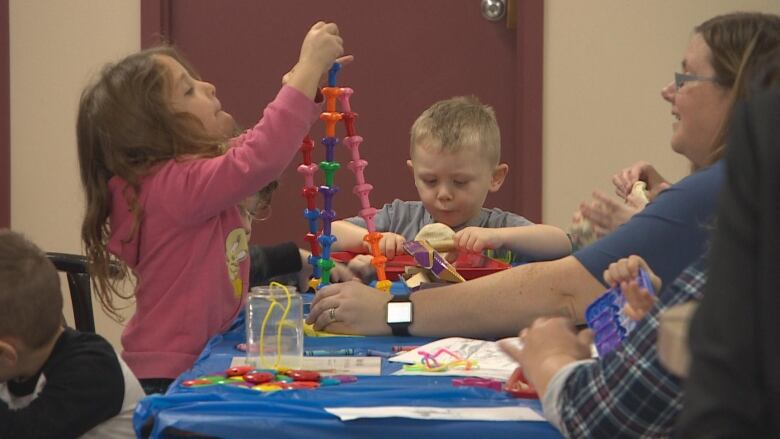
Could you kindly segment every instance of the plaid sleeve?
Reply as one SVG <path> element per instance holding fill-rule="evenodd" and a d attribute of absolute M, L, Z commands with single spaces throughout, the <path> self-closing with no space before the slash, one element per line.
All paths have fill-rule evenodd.
<path fill-rule="evenodd" d="M 659 312 L 667 307 L 701 297 L 701 291 L 706 280 L 703 261 L 699 260 L 683 272 L 669 287 L 664 289 L 660 299 L 619 348 L 605 356 L 599 361 L 577 367 L 568 377 L 558 402 L 562 433 L 568 437 L 665 437 L 671 434 L 674 423 L 682 408 L 682 390 L 681 381 L 666 371 L 659 361 L 656 344 Z"/>

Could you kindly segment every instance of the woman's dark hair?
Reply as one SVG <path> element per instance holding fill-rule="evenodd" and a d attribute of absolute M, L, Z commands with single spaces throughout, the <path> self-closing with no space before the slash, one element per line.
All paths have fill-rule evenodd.
<path fill-rule="evenodd" d="M 713 148 L 707 164 L 711 164 L 723 157 L 725 151 L 728 123 L 735 102 L 746 97 L 750 86 L 750 75 L 746 72 L 753 71 L 765 60 L 765 55 L 780 46 L 780 16 L 772 14 L 741 12 L 715 16 L 695 27 L 694 31 L 701 35 L 711 51 L 712 56 L 710 62 L 714 69 L 718 83 L 731 89 L 731 108 L 720 129 L 713 143 Z"/>

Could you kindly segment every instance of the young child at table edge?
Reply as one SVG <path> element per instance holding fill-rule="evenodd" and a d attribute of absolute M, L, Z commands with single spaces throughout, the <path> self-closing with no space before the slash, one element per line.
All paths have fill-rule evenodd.
<path fill-rule="evenodd" d="M 0 438 L 66 437 L 133 438 L 132 415 L 137 402 L 145 396 L 139 382 L 106 340 L 97 334 L 80 332 L 63 326 L 63 302 L 58 271 L 37 246 L 16 232 L 0 228 Z"/>
<path fill-rule="evenodd" d="M 274 280 L 287 284 L 294 282 L 300 291 L 308 291 L 312 269 L 308 261 L 311 253 L 298 247 L 295 242 L 289 241 L 274 245 L 249 245 L 249 252 L 250 267 L 249 272 L 249 287 L 267 285 Z M 278 186 L 278 182 L 273 181 L 256 193 L 240 203 L 239 207 L 246 231 L 251 232 L 252 226 L 256 221 L 262 221 L 270 216 L 272 194 Z M 331 274 L 331 279 L 335 282 L 350 281 L 354 276 L 344 264 L 336 263 Z"/>
<path fill-rule="evenodd" d="M 437 222 L 445 224 L 455 231 L 454 242 L 457 249 L 474 252 L 494 249 L 497 257 L 515 262 L 554 259 L 570 254 L 571 244 L 565 232 L 554 226 L 534 224 L 519 215 L 496 208 L 490 209 L 483 207 L 487 194 L 499 190 L 508 172 L 508 165 L 500 162 L 501 143 L 499 129 L 493 108 L 480 103 L 475 96 L 453 98 L 436 102 L 419 116 L 411 127 L 410 158 L 406 163 L 412 172 L 420 201 L 402 201 L 397 199 L 378 210 L 374 219 L 377 231 L 384 232 L 380 245 L 383 252 L 389 259 L 404 252 L 402 245 L 405 241 L 414 240 L 418 232 L 426 225 Z M 353 217 L 333 223 L 333 233 L 338 239 L 333 248 L 367 254 L 369 248 L 362 238 L 366 234 L 365 221 L 360 217 Z"/>
<path fill-rule="evenodd" d="M 338 58 L 343 54 L 343 43 L 335 23 L 318 22 L 306 33 L 297 63 L 283 79 L 283 86 L 256 125 L 231 140 L 236 122 L 222 109 L 213 85 L 202 80 L 174 49 L 165 47 L 144 50 L 105 67 L 97 81 L 83 92 L 79 108 L 77 135 L 82 184 L 86 193 L 86 213 L 82 228 L 82 237 L 97 295 L 103 308 L 117 317 L 114 296 L 121 295 L 118 282 L 131 271 L 135 276 L 136 311 L 122 334 L 123 357 L 148 393 L 165 391 L 172 380 L 191 366 L 209 339 L 228 328 L 243 306 L 248 288 L 249 267 L 247 230 L 239 204 L 281 175 L 298 151 L 301 141 L 318 118 L 322 106 L 314 101 L 321 78 L 335 61 L 351 61 L 351 57 Z M 121 275 L 109 274 L 109 268 L 116 257 Z"/>

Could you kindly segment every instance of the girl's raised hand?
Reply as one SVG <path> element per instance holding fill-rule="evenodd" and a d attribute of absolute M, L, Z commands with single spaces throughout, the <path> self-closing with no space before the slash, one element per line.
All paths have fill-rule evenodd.
<path fill-rule="evenodd" d="M 321 72 L 325 72 L 332 65 L 335 60 L 343 54 L 343 41 L 339 34 L 338 26 L 334 23 L 326 23 L 321 21 L 314 24 L 307 34 L 302 44 L 299 60 L 299 63 L 311 62 L 320 66 Z"/>
<path fill-rule="evenodd" d="M 347 56 L 342 56 L 336 59 L 335 62 L 341 64 L 342 66 L 350 64 L 354 59 L 354 55 L 345 55 Z M 282 84 L 284 85 L 288 83 L 291 76 L 295 71 L 295 67 L 294 67 L 282 77 Z M 327 83 L 328 75 L 326 71 L 320 78 L 320 86 L 325 86 Z"/>
<path fill-rule="evenodd" d="M 343 41 L 339 34 L 338 26 L 334 23 L 316 22 L 308 32 L 303 41 L 298 62 L 290 72 L 287 81 L 287 85 L 297 89 L 313 100 L 321 77 L 343 53 Z"/>

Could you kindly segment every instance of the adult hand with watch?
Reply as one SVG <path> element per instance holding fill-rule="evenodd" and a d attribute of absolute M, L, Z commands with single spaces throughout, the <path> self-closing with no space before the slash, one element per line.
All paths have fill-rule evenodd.
<path fill-rule="evenodd" d="M 469 281 L 415 292 L 410 297 L 413 306 L 406 309 L 411 321 L 407 327 L 413 336 L 437 337 L 458 336 L 476 338 L 499 337 L 517 333 L 538 317 L 546 315 L 564 315 L 576 319 L 575 309 L 584 309 L 605 287 L 595 279 L 590 278 L 588 272 L 570 256 L 559 260 L 527 264 Z M 314 329 L 335 333 L 372 336 L 393 334 L 388 321 L 388 304 L 392 296 L 356 281 L 328 285 L 316 294 L 307 322 L 314 325 Z M 560 288 L 586 288 L 594 293 L 584 297 L 569 298 L 550 292 L 549 279 L 556 279 Z M 401 335 L 397 324 L 395 335 Z M 508 294 L 509 290 L 522 294 Z"/>
<path fill-rule="evenodd" d="M 392 299 L 391 295 L 356 281 L 351 281 L 342 283 L 329 285 L 318 291 L 312 303 L 310 313 L 305 322 L 313 325 L 315 330 L 326 330 L 330 332 L 346 334 L 374 335 L 391 335 L 392 331 L 387 322 L 387 303 Z"/>

